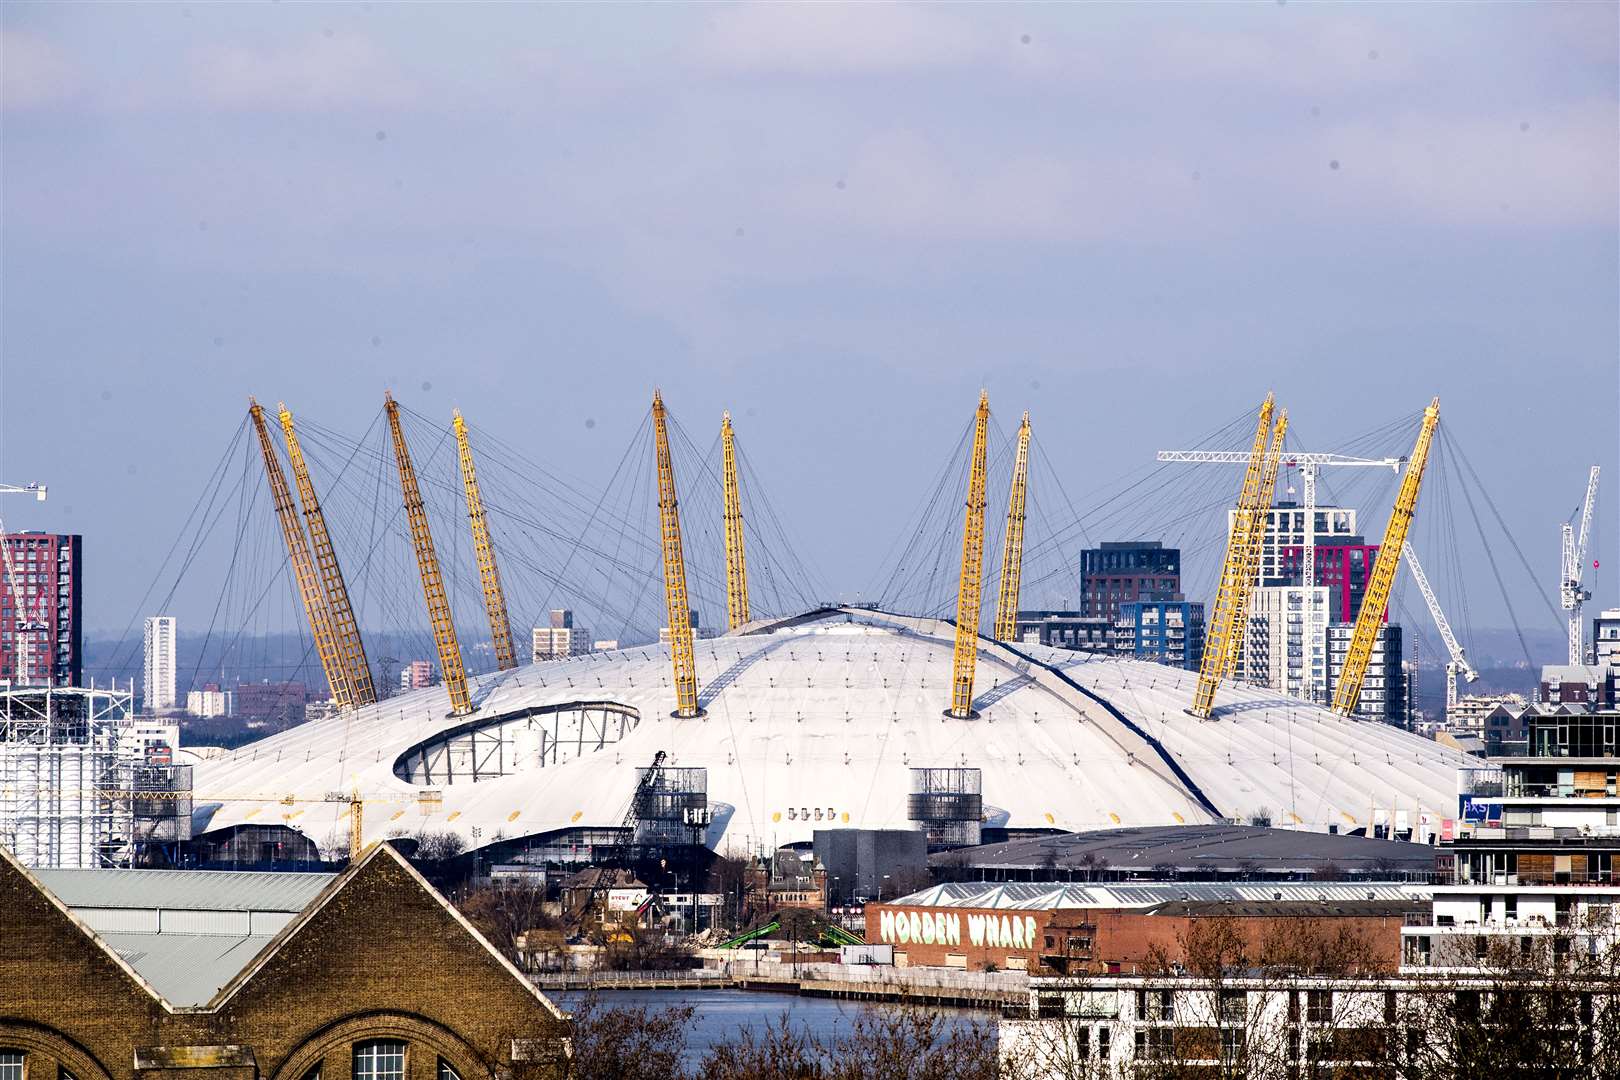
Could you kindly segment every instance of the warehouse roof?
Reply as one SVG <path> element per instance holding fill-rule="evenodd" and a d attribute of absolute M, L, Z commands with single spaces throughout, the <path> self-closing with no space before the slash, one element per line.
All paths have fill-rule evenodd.
<path fill-rule="evenodd" d="M 117 869 L 71 870 L 35 870 L 37 879 L 172 1004 L 195 1007 L 208 1001 L 326 888 L 335 874 Z"/>
<path fill-rule="evenodd" d="M 1353 876 L 1390 877 L 1433 870 L 1434 849 L 1426 845 L 1290 829 L 1218 824 L 1109 829 L 1030 838 L 942 853 L 931 858 L 934 867 L 992 872 L 1024 871 L 1048 879 L 1061 878 L 1076 870 L 1096 873 L 1165 875 L 1167 868 L 1181 874 L 1240 876 L 1311 873 L 1334 869 Z"/>
<path fill-rule="evenodd" d="M 145 908 L 226 911 L 262 911 L 299 912 L 332 880 L 333 874 L 230 871 L 193 871 L 130 869 L 38 869 L 34 876 L 71 908 Z"/>
<path fill-rule="evenodd" d="M 1085 908 L 1146 910 L 1177 902 L 1316 904 L 1319 911 L 1336 904 L 1371 902 L 1421 904 L 1429 895 L 1427 887 L 1387 883 L 1297 882 L 1177 882 L 1146 884 L 1064 884 L 1048 882 L 1025 882 L 990 885 L 982 883 L 947 882 L 886 903 L 896 906 L 1037 910 Z"/>

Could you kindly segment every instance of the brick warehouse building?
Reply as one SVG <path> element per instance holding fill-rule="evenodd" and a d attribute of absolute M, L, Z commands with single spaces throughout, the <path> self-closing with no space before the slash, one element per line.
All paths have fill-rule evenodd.
<path fill-rule="evenodd" d="M 1157 955 L 1185 962 L 1179 952 L 1198 921 L 1230 919 L 1252 946 L 1270 935 L 1309 923 L 1346 929 L 1360 937 L 1377 961 L 1392 970 L 1400 963 L 1401 929 L 1407 915 L 1424 909 L 1424 899 L 1406 887 L 1391 883 L 1186 883 L 1151 885 L 1052 885 L 1026 883 L 992 886 L 951 882 L 892 902 L 866 906 L 867 941 L 894 946 L 896 966 L 956 967 L 971 970 L 1025 970 L 1032 974 L 1137 973 Z"/>
<path fill-rule="evenodd" d="M 244 886 L 258 893 L 295 890 L 306 875 L 261 875 L 218 872 L 112 871 L 143 876 L 84 894 L 85 905 L 70 906 L 0 848 L 0 1076 L 45 1080 L 475 1080 L 561 1077 L 567 1044 L 567 1019 L 385 843 L 325 885 L 272 936 L 253 933 L 277 922 L 274 901 L 241 903 Z M 177 896 L 195 905 L 205 890 L 212 908 L 187 911 L 164 907 Z M 75 871 L 74 890 L 105 871 Z"/>

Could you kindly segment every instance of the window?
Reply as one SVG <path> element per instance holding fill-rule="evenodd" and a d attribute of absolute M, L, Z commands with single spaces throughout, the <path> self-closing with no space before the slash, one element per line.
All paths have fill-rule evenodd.
<path fill-rule="evenodd" d="M 450 1064 L 442 1058 L 439 1058 L 437 1064 L 437 1080 L 461 1080 L 460 1076 Z"/>
<path fill-rule="evenodd" d="M 1308 995 L 1308 1021 L 1315 1023 L 1327 1023 L 1332 1021 L 1333 1017 L 1332 991 L 1320 990 L 1309 990 Z"/>
<path fill-rule="evenodd" d="M 0 1080 L 24 1080 L 25 1073 L 24 1064 L 24 1054 L 20 1051 L 5 1049 L 0 1049 Z"/>
<path fill-rule="evenodd" d="M 1100 1057 L 1106 1058 L 1110 1057 L 1111 1037 L 1111 1028 L 1106 1025 L 1099 1025 L 1097 1030 L 1098 1040 L 1098 1052 Z"/>
<path fill-rule="evenodd" d="M 374 1040 L 355 1045 L 354 1052 L 353 1080 L 404 1080 L 406 1043 L 396 1040 Z"/>

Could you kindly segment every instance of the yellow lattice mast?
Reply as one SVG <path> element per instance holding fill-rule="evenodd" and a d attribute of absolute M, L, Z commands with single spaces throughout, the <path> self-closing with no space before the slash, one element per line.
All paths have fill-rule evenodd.
<path fill-rule="evenodd" d="M 309 533 L 314 561 L 320 576 L 326 599 L 335 646 L 349 684 L 352 703 L 357 706 L 374 703 L 377 699 L 368 661 L 351 603 L 325 520 L 303 457 L 290 412 L 283 403 L 279 408 L 279 419 Z"/>
<path fill-rule="evenodd" d="M 1016 637 L 1016 624 L 1021 584 L 1021 570 L 1025 524 L 1030 428 L 1029 414 L 1026 410 L 1019 430 L 1004 540 L 995 631 L 995 638 L 1000 641 L 1013 641 Z"/>
<path fill-rule="evenodd" d="M 335 703 L 342 709 L 353 705 L 351 688 L 338 652 L 332 630 L 328 605 L 310 555 L 307 538 L 298 517 L 286 479 L 266 426 L 262 407 L 250 398 L 250 414 L 259 442 L 276 512 L 320 661 Z"/>
<path fill-rule="evenodd" d="M 1239 656 L 1245 645 L 1248 622 L 1248 604 L 1251 593 L 1257 582 L 1273 502 L 1274 492 L 1288 424 L 1287 413 L 1285 409 L 1278 416 L 1262 471 L 1262 481 L 1255 511 L 1250 517 L 1243 572 L 1234 595 L 1233 632 L 1228 640 L 1223 673 L 1227 679 L 1235 674 Z"/>
<path fill-rule="evenodd" d="M 1390 594 L 1415 508 L 1439 416 L 1439 399 L 1435 397 L 1427 408 L 1372 571 L 1367 583 L 1341 673 L 1334 690 L 1332 709 L 1341 715 L 1350 716 L 1355 712 L 1378 632 L 1386 613 Z M 1386 657 L 1386 664 L 1399 663 L 1399 657 Z"/>
<path fill-rule="evenodd" d="M 1257 426 L 1222 569 L 1213 615 L 1206 625 L 1205 647 L 1193 703 L 1188 711 L 1195 717 L 1206 718 L 1211 714 L 1215 691 L 1226 668 L 1228 650 L 1234 647 L 1233 637 L 1236 632 L 1237 595 L 1244 582 L 1250 529 L 1259 500 L 1275 395 L 1268 394 L 1259 411 Z"/>
<path fill-rule="evenodd" d="M 984 516 L 986 505 L 986 447 L 988 422 L 990 414 L 987 393 L 982 390 L 976 414 L 965 514 L 954 647 L 951 703 L 946 715 L 961 719 L 971 718 L 979 620 L 982 601 L 982 579 Z"/>
<path fill-rule="evenodd" d="M 433 632 L 439 655 L 443 681 L 448 690 L 453 715 L 463 715 L 472 711 L 465 670 L 453 621 L 415 472 L 401 428 L 397 404 L 389 393 L 384 399 L 402 490 L 404 505 L 410 524 L 413 542 Z"/>
<path fill-rule="evenodd" d="M 453 428 L 457 443 L 470 526 L 479 570 L 484 602 L 490 625 L 498 670 L 515 668 L 517 664 L 507 609 L 494 550 L 489 532 L 464 419 L 458 408 L 453 415 Z"/>
<path fill-rule="evenodd" d="M 727 572 L 728 628 L 734 631 L 751 620 L 745 556 L 744 529 L 735 457 L 734 434 L 729 411 L 723 414 L 721 434 L 723 457 L 724 528 Z"/>
<path fill-rule="evenodd" d="M 675 718 L 691 718 L 699 715 L 693 643 L 675 478 L 668 441 L 666 413 L 659 391 L 655 390 L 652 407 L 655 436 L 655 452 L 658 484 L 663 564 L 671 655 L 676 696 Z"/>

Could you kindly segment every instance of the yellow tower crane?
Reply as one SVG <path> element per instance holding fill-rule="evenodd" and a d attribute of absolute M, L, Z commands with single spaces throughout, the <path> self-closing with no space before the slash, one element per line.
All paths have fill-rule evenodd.
<path fill-rule="evenodd" d="M 1016 637 L 1016 624 L 1021 584 L 1021 571 L 1025 525 L 1030 429 L 1029 413 L 1025 411 L 1019 431 L 1009 502 L 1000 575 L 1000 582 L 995 630 L 995 638 L 1000 641 L 1013 641 Z"/>
<path fill-rule="evenodd" d="M 463 660 L 415 472 L 400 424 L 398 405 L 390 394 L 385 394 L 385 406 L 402 489 L 404 506 L 409 519 L 415 552 L 438 653 L 443 680 L 449 693 L 452 715 L 459 716 L 472 712 L 472 707 Z"/>
<path fill-rule="evenodd" d="M 299 520 L 286 479 L 266 426 L 263 408 L 250 397 L 250 414 L 259 442 L 271 491 L 274 508 L 279 522 L 320 661 L 335 703 L 341 708 L 351 707 L 354 702 L 350 683 L 338 651 L 332 628 L 327 600 L 315 571 L 303 527 Z"/>
<path fill-rule="evenodd" d="M 724 527 L 727 573 L 728 629 L 735 630 L 751 620 L 746 568 L 744 529 L 735 456 L 734 434 L 730 415 L 728 411 L 723 413 L 721 436 L 723 457 L 722 470 L 724 505 Z"/>
<path fill-rule="evenodd" d="M 1256 508 L 1249 521 L 1249 534 L 1245 550 L 1244 569 L 1234 596 L 1233 632 L 1228 639 L 1223 674 L 1228 679 L 1235 675 L 1239 656 L 1244 646 L 1248 621 L 1248 604 L 1251 593 L 1257 581 L 1273 502 L 1276 481 L 1280 465 L 1288 422 L 1286 410 L 1282 410 L 1277 419 L 1263 469 L 1261 487 Z"/>
<path fill-rule="evenodd" d="M 279 407 L 279 419 L 309 533 L 314 559 L 326 598 L 332 632 L 338 655 L 349 684 L 352 705 L 359 706 L 375 703 L 377 697 L 363 643 L 340 566 L 303 456 L 290 411 L 282 403 Z"/>
<path fill-rule="evenodd" d="M 485 606 L 490 625 L 498 670 L 515 668 L 517 663 L 506 605 L 494 549 L 490 536 L 465 423 L 460 410 L 456 409 L 453 414 L 453 428 L 457 443 L 469 520 L 479 571 Z"/>
<path fill-rule="evenodd" d="M 662 554 L 670 646 L 677 706 L 672 715 L 678 718 L 692 718 L 701 715 L 698 700 L 693 642 L 676 486 L 668 439 L 666 411 L 659 391 L 655 389 L 652 407 L 662 543 Z"/>
<path fill-rule="evenodd" d="M 1436 396 L 1425 410 L 1418 435 L 1372 570 L 1367 583 L 1341 673 L 1334 690 L 1332 709 L 1344 717 L 1355 713 L 1377 634 L 1385 616 L 1391 591 L 1416 505 L 1420 487 L 1439 417 L 1439 400 Z M 1385 661 L 1398 664 L 1398 656 Z"/>
<path fill-rule="evenodd" d="M 1201 719 L 1208 718 L 1212 711 L 1215 691 L 1226 669 L 1228 650 L 1234 647 L 1234 635 L 1241 632 L 1236 623 L 1238 593 L 1246 579 L 1247 550 L 1253 518 L 1259 502 L 1272 415 L 1275 405 L 1274 395 L 1268 394 L 1260 408 L 1255 435 L 1222 568 L 1213 615 L 1206 625 L 1205 645 L 1198 682 L 1190 714 Z"/>
<path fill-rule="evenodd" d="M 954 647 L 951 703 L 946 715 L 959 719 L 972 719 L 973 689 L 977 655 L 978 627 L 982 601 L 984 518 L 986 506 L 986 451 L 988 422 L 990 414 L 987 392 L 982 389 L 976 414 L 964 524 Z"/>

